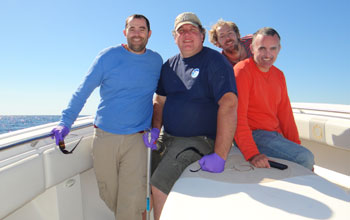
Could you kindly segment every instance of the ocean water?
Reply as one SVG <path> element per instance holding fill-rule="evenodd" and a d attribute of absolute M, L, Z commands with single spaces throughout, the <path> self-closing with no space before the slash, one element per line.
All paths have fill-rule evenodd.
<path fill-rule="evenodd" d="M 61 116 L 59 115 L 0 115 L 0 134 L 1 134 L 22 129 L 35 126 L 53 122 L 58 122 Z"/>

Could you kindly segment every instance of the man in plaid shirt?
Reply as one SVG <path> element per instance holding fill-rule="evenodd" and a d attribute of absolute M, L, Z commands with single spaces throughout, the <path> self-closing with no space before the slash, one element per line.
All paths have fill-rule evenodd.
<path fill-rule="evenodd" d="M 239 30 L 236 24 L 230 21 L 225 21 L 220 19 L 217 23 L 213 25 L 211 31 L 210 29 L 209 34 L 210 42 L 216 46 L 222 49 L 222 53 L 228 60 L 233 66 L 240 61 L 252 56 L 251 52 L 250 47 L 252 40 L 252 35 L 250 34 L 241 38 Z"/>

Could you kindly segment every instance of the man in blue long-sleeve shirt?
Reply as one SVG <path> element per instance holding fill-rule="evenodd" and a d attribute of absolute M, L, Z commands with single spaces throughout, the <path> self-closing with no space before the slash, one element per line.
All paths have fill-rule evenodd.
<path fill-rule="evenodd" d="M 128 43 L 104 49 L 97 57 L 84 80 L 72 97 L 67 108 L 63 111 L 59 125 L 51 131 L 58 144 L 68 134 L 71 127 L 84 105 L 87 99 L 96 87 L 100 87 L 100 100 L 95 119 L 95 129 L 93 143 L 93 162 L 101 198 L 115 214 L 116 219 L 123 220 L 141 219 L 142 212 L 146 209 L 146 150 L 142 137 L 142 131 L 150 128 L 153 109 L 152 104 L 152 98 L 157 86 L 162 64 L 161 55 L 145 48 L 151 33 L 149 22 L 144 15 L 132 15 L 127 18 L 124 33 Z"/>

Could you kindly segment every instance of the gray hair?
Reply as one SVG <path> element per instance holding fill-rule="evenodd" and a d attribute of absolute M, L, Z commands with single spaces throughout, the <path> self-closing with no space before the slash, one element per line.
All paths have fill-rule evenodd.
<path fill-rule="evenodd" d="M 272 36 L 277 35 L 277 38 L 278 36 L 279 40 L 281 40 L 280 36 L 276 30 L 270 27 L 263 27 L 253 34 L 252 44 L 254 42 L 258 34 L 265 36 Z"/>

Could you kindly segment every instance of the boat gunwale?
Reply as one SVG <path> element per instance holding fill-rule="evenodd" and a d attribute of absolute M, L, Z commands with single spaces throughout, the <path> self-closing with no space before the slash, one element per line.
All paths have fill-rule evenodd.
<path fill-rule="evenodd" d="M 9 144 L 7 144 L 0 146 L 0 152 L 17 146 L 30 143 L 36 141 L 44 139 L 52 136 L 51 131 L 49 132 L 45 132 L 41 135 L 33 137 L 24 138 L 23 140 L 14 142 Z M 73 126 L 70 132 L 75 131 L 92 126 L 93 124 L 93 122 L 86 122 L 85 124 Z"/>

